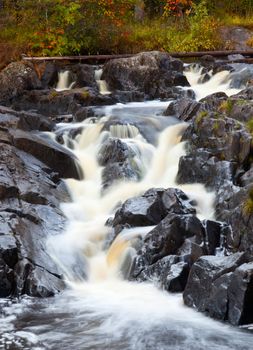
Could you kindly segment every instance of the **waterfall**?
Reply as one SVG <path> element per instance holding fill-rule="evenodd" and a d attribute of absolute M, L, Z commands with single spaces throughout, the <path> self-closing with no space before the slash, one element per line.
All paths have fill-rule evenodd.
<path fill-rule="evenodd" d="M 67 148 L 71 144 L 71 149 L 79 160 L 85 177 L 81 182 L 70 178 L 66 181 L 72 201 L 61 206 L 67 218 L 67 225 L 64 232 L 50 237 L 48 241 L 48 252 L 58 264 L 69 287 L 62 293 L 46 300 L 26 297 L 17 303 L 0 302 L 7 317 L 0 318 L 0 326 L 4 334 L 4 342 L 6 349 L 12 348 L 13 343 L 15 349 L 46 349 L 59 350 L 73 348 L 80 350 L 86 349 L 99 350 L 103 349 L 146 350 L 190 350 L 217 349 L 221 350 L 242 349 L 248 350 L 252 348 L 252 334 L 243 331 L 215 321 L 184 306 L 181 295 L 168 293 L 157 288 L 154 283 L 135 283 L 123 280 L 128 274 L 140 242 L 155 226 L 124 228 L 108 248 L 106 240 L 112 229 L 105 223 L 113 217 L 119 205 L 129 198 L 140 195 L 152 187 L 162 188 L 176 187 L 182 189 L 196 204 L 197 216 L 201 219 L 212 219 L 214 215 L 213 210 L 214 194 L 207 191 L 202 184 L 177 185 L 176 180 L 179 160 L 186 152 L 185 144 L 181 139 L 187 124 L 162 116 L 162 112 L 166 109 L 170 102 L 166 101 L 150 101 L 142 103 L 119 104 L 100 108 L 101 119 L 91 118 L 75 124 L 58 124 L 54 133 L 47 133 L 55 140 L 60 134 Z M 138 181 L 118 181 L 102 192 L 102 175 L 103 169 L 98 160 L 104 145 L 109 138 L 119 139 L 126 144 L 141 175 Z M 223 91 L 230 95 L 234 90 L 230 88 L 230 72 L 221 72 L 213 76 L 205 83 L 201 83 L 204 69 L 192 67 L 185 73 L 199 99 L 217 91 Z M 58 89 L 70 88 L 68 77 L 69 73 L 60 72 Z M 96 80 L 99 81 L 102 71 L 96 73 Z M 72 134 L 78 135 L 73 139 Z"/>
<path fill-rule="evenodd" d="M 192 65 L 185 70 L 185 74 L 196 96 L 196 99 L 199 100 L 209 95 L 214 93 L 223 91 L 229 96 L 238 93 L 241 89 L 230 88 L 231 77 L 231 73 L 226 70 L 221 71 L 215 74 L 213 74 L 212 70 L 208 72 L 211 78 L 202 84 L 203 75 L 206 75 L 203 72 L 203 67 L 196 65 Z"/>
<path fill-rule="evenodd" d="M 177 187 L 182 189 L 190 198 L 198 203 L 197 214 L 201 219 L 213 217 L 213 194 L 206 191 L 203 185 L 198 184 L 186 185 L 177 185 L 176 180 L 179 158 L 185 154 L 184 144 L 181 140 L 181 136 L 188 124 L 182 123 L 168 127 L 160 134 L 157 146 L 150 145 L 140 134 L 135 126 L 129 125 L 112 125 L 108 131 L 103 131 L 105 119 L 96 123 L 86 120 L 83 124 L 84 129 L 81 135 L 76 139 L 74 152 L 80 161 L 84 174 L 84 180 L 80 181 L 71 179 L 66 181 L 73 200 L 73 202 L 62 205 L 63 210 L 69 220 L 68 226 L 65 233 L 54 237 L 49 242 L 52 255 L 62 267 L 68 279 L 73 283 L 80 277 L 79 269 L 76 277 L 76 266 L 71 262 L 77 256 L 83 260 L 83 276 L 87 277 L 89 281 L 103 281 L 117 278 L 121 270 L 127 268 L 124 263 L 130 265 L 135 253 L 133 242 L 136 236 L 148 233 L 152 228 L 137 228 L 122 232 L 117 241 L 110 248 L 108 252 L 104 251 L 103 246 L 104 241 L 110 230 L 105 224 L 109 217 L 113 216 L 119 201 L 123 202 L 129 198 L 140 194 L 152 187 Z M 115 137 L 120 138 L 129 145 L 135 154 L 136 162 L 139 166 L 142 173 L 142 180 L 138 182 L 122 181 L 110 187 L 105 193 L 101 193 L 102 179 L 101 180 L 102 169 L 97 160 L 98 154 L 104 141 L 107 137 Z"/>
<path fill-rule="evenodd" d="M 99 90 L 100 94 L 104 95 L 108 95 L 112 93 L 108 90 L 108 88 L 107 84 L 105 80 L 101 80 L 101 78 L 103 71 L 102 69 L 97 69 L 95 72 L 95 79 L 97 83 Z"/>
<path fill-rule="evenodd" d="M 76 82 L 71 81 L 70 72 L 71 71 L 65 70 L 67 71 L 62 71 L 58 73 L 58 82 L 56 87 L 56 91 L 60 91 L 69 90 L 72 88 L 75 83 Z"/>

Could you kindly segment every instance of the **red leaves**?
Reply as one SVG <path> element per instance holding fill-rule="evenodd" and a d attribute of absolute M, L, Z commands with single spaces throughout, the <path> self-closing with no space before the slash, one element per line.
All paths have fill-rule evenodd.
<path fill-rule="evenodd" d="M 193 2 L 192 0 L 167 0 L 165 5 L 164 8 L 164 16 L 172 15 L 177 16 L 181 16 L 185 13 L 186 14 L 188 14 Z"/>

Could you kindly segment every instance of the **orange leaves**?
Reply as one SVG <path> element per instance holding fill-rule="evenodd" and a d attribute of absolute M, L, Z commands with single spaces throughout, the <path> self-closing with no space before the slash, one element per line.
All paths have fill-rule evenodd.
<path fill-rule="evenodd" d="M 185 15 L 189 15 L 191 11 L 191 6 L 193 5 L 193 1 L 191 0 L 166 0 L 166 3 L 164 7 L 164 15 L 165 17 L 171 15 L 175 16 L 179 16 L 179 17 L 185 14 Z"/>

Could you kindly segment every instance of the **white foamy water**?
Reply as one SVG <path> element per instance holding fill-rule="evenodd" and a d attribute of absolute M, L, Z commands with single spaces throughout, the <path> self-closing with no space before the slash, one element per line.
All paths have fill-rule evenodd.
<path fill-rule="evenodd" d="M 231 78 L 231 73 L 228 71 L 222 71 L 213 75 L 210 71 L 211 78 L 207 82 L 203 83 L 200 83 L 203 72 L 203 68 L 197 65 L 198 66 L 190 66 L 184 73 L 192 88 L 195 93 L 197 101 L 211 94 L 219 92 L 225 92 L 229 96 L 239 93 L 240 89 L 230 88 Z"/>
<path fill-rule="evenodd" d="M 104 223 L 114 214 L 119 202 L 123 202 L 128 198 L 142 194 L 147 190 L 154 187 L 179 187 L 193 200 L 198 203 L 197 208 L 197 213 L 200 218 L 213 218 L 213 210 L 212 205 L 214 198 L 213 194 L 207 192 L 203 185 L 199 184 L 185 185 L 177 185 L 176 180 L 179 158 L 185 154 L 184 143 L 180 143 L 181 135 L 188 124 L 181 123 L 167 128 L 160 134 L 157 147 L 151 145 L 139 133 L 137 127 L 126 125 L 112 125 L 108 131 L 103 131 L 104 121 L 90 124 L 85 121 L 83 133 L 77 139 L 74 151 L 79 160 L 84 173 L 84 180 L 80 181 L 70 179 L 67 183 L 74 202 L 63 204 L 63 209 L 69 220 L 68 228 L 65 233 L 51 239 L 49 243 L 52 250 L 52 254 L 64 269 L 67 276 L 74 282 L 76 267 L 72 275 L 73 264 L 69 264 L 68 256 L 83 255 L 85 262 L 83 267 L 89 280 L 104 279 L 117 275 L 117 264 L 122 265 L 119 254 L 111 254 L 119 259 L 113 264 L 108 265 L 107 254 L 102 248 L 103 242 L 110 230 Z M 142 174 L 142 178 L 139 182 L 127 181 L 117 182 L 104 192 L 101 192 L 102 184 L 102 167 L 98 165 L 97 159 L 101 146 L 105 139 L 111 136 L 120 138 L 130 146 L 135 155 L 133 159 Z M 120 249 L 121 255 L 126 254 L 125 250 L 132 245 L 127 242 L 116 249 Z M 92 275 L 94 271 L 96 278 Z"/>
<path fill-rule="evenodd" d="M 101 78 L 103 71 L 102 69 L 98 69 L 96 70 L 95 71 L 95 79 L 97 83 L 99 90 L 100 94 L 104 95 L 108 95 L 111 94 L 111 91 L 109 91 L 107 84 L 105 80 L 101 80 Z"/>
<path fill-rule="evenodd" d="M 58 73 L 58 82 L 55 90 L 58 91 L 70 90 L 73 86 L 75 83 L 76 82 L 72 82 L 70 78 L 70 71 L 66 70 L 67 71 L 62 71 Z"/>

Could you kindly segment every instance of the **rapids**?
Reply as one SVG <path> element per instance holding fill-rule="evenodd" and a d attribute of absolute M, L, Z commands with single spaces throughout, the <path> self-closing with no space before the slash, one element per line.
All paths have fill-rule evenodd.
<path fill-rule="evenodd" d="M 77 124 L 59 124 L 55 133 L 50 136 L 55 140 L 58 133 L 63 136 L 65 147 L 70 146 L 80 162 L 84 175 L 84 180 L 80 181 L 70 179 L 66 181 L 73 202 L 62 204 L 62 208 L 69 221 L 64 232 L 49 239 L 48 248 L 50 254 L 62 270 L 69 288 L 63 293 L 49 300 L 38 300 L 26 297 L 15 302 L 1 300 L 2 314 L 0 320 L 0 349 L 66 350 L 71 347 L 76 350 L 125 349 L 171 349 L 175 350 L 188 349 L 200 350 L 205 349 L 229 350 L 234 349 L 248 350 L 252 348 L 252 334 L 212 320 L 184 306 L 181 295 L 173 295 L 158 289 L 154 282 L 141 284 L 125 281 L 123 277 L 129 269 L 136 253 L 135 248 L 135 240 L 139 235 L 144 236 L 154 227 L 147 227 L 124 229 L 109 248 L 105 250 L 105 240 L 111 229 L 105 224 L 114 214 L 120 203 L 153 187 L 178 187 L 197 203 L 197 214 L 201 219 L 214 218 L 213 205 L 214 195 L 206 190 L 202 184 L 186 185 L 177 185 L 176 180 L 179 159 L 185 152 L 185 145 L 180 139 L 187 125 L 161 115 L 170 102 L 151 101 L 143 103 L 120 104 L 96 109 L 100 118 L 92 118 Z M 102 190 L 102 168 L 97 161 L 104 142 L 110 137 L 119 138 L 125 142 L 134 154 L 133 161 L 140 174 L 139 182 L 125 181 L 118 182 L 108 189 Z M 230 87 L 229 72 L 220 72 L 203 84 L 199 83 L 202 70 L 195 68 L 185 72 L 198 99 L 217 91 L 224 91 L 229 95 L 239 91 Z M 66 82 L 66 75 L 60 77 L 57 89 L 71 88 Z M 107 88 L 100 81 L 101 71 L 96 76 L 102 93 L 108 93 Z M 73 130 L 83 130 L 73 139 Z"/>

